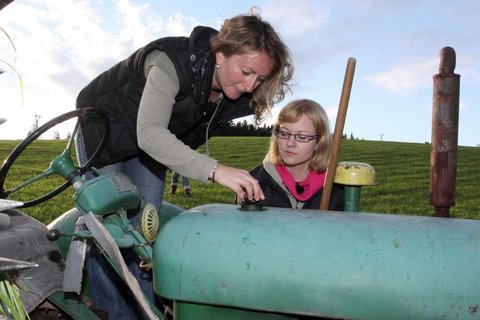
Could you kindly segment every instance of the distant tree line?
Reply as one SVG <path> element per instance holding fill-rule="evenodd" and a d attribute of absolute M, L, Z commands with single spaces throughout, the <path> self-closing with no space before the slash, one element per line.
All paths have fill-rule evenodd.
<path fill-rule="evenodd" d="M 272 133 L 273 125 L 266 126 L 268 125 L 264 124 L 261 126 L 257 126 L 244 120 L 240 122 L 234 123 L 233 121 L 229 121 L 228 123 L 218 127 L 214 131 L 212 136 L 270 136 Z M 349 137 L 345 133 L 342 135 L 342 139 L 350 139 L 352 140 L 357 139 L 358 141 L 359 137 L 354 137 L 353 131 Z"/>
<path fill-rule="evenodd" d="M 229 121 L 228 123 L 218 127 L 214 130 L 213 135 L 216 136 L 270 136 L 273 129 L 273 125 L 268 126 L 264 123 L 263 126 L 257 126 L 244 120 L 240 122 L 234 123 L 233 121 Z"/>
<path fill-rule="evenodd" d="M 345 139 L 356 140 L 354 139 L 359 140 L 359 138 L 357 137 L 355 138 L 353 133 L 354 132 L 350 133 L 350 137 L 348 138 L 347 134 L 345 132 L 342 136 L 342 139 L 347 140 Z"/>
<path fill-rule="evenodd" d="M 240 122 L 235 123 L 232 121 L 218 127 L 214 130 L 212 136 L 263 136 L 267 137 L 271 136 L 273 128 L 273 124 L 269 125 L 264 124 L 260 126 L 255 125 L 244 120 Z M 29 134 L 39 127 L 38 119 L 39 121 L 39 116 L 36 116 L 33 124 L 28 134 Z M 53 134 L 53 139 L 56 140 L 63 139 L 57 129 Z M 354 137 L 352 132 L 349 137 L 345 134 L 342 135 L 342 139 L 352 139 L 350 140 L 359 139 Z M 67 132 L 65 139 L 70 139 L 72 133 Z"/>

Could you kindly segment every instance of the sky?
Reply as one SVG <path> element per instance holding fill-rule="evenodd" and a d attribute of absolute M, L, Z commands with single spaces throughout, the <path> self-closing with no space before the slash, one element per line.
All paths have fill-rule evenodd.
<path fill-rule="evenodd" d="M 132 0 L 65 0 L 59 1 L 15 0 L 0 11 L 0 69 L 5 71 L 0 77 L 0 117 L 8 120 L 0 126 L 0 139 L 23 139 L 30 130 L 36 117 L 40 125 L 66 112 L 73 110 L 78 92 L 96 76 L 149 42 L 163 36 L 187 36 L 196 25 L 206 25 L 219 29 L 223 20 L 236 14 L 247 13 L 253 5 L 259 14 L 275 28 L 292 53 L 295 69 L 292 91 L 284 100 L 273 108 L 273 115 L 266 123 L 271 124 L 279 110 L 289 101 L 299 98 L 308 98 L 318 101 L 327 111 L 333 133 L 348 59 L 355 58 L 355 70 L 344 129 L 344 133 L 359 139 L 423 143 L 431 141 L 433 97 L 433 76 L 439 73 L 439 52 L 448 45 L 456 51 L 456 72 L 460 77 L 460 93 L 458 143 L 462 146 L 480 146 L 480 136 L 477 131 L 480 114 L 480 23 L 480 1 L 474 0 L 324 0 L 244 0 L 228 1 L 158 0 L 154 1 Z M 13 65 L 23 79 L 23 91 L 17 74 L 11 71 L 6 63 Z M 74 128 L 72 124 L 58 130 L 63 137 Z"/>

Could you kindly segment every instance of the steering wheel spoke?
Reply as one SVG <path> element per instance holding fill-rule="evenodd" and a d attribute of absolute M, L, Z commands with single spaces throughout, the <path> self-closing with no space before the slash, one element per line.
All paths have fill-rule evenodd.
<path fill-rule="evenodd" d="M 45 172 L 42 173 L 28 180 L 23 182 L 17 186 L 12 188 L 8 190 L 3 191 L 3 192 L 5 195 L 9 195 L 9 194 L 19 190 L 33 183 L 50 175 L 52 175 Z"/>
<path fill-rule="evenodd" d="M 93 162 L 98 156 L 102 150 L 108 138 L 109 130 L 109 122 L 105 115 L 92 108 L 84 108 L 75 110 L 56 117 L 38 128 L 30 134 L 16 146 L 6 159 L 0 169 L 0 198 L 5 199 L 13 196 L 16 192 L 44 179 L 52 177 L 52 183 L 56 187 L 37 198 L 26 201 L 22 198 L 23 205 L 21 208 L 29 207 L 44 202 L 60 193 L 70 186 L 72 179 L 80 179 L 79 176 L 90 168 Z M 73 134 L 71 135 L 66 147 L 61 154 L 55 157 L 44 171 L 12 187 L 11 185 L 6 183 L 12 166 L 31 144 L 37 140 L 47 131 L 73 118 L 77 118 Z M 74 164 L 72 157 L 72 149 L 75 137 L 83 121 L 92 116 L 100 118 L 104 124 L 105 128 L 100 142 L 96 150 L 83 166 Z M 33 155 L 29 158 L 34 158 L 38 155 Z M 6 184 L 8 189 L 5 188 Z"/>

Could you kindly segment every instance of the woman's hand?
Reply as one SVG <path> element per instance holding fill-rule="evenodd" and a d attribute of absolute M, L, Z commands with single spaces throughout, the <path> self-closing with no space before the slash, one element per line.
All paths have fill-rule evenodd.
<path fill-rule="evenodd" d="M 253 200 L 253 199 L 257 201 L 265 199 L 263 192 L 257 180 L 250 175 L 248 171 L 227 166 L 220 164 L 216 168 L 214 177 L 214 181 L 220 184 L 233 190 L 237 195 L 237 199 L 244 199 Z M 212 178 L 211 176 L 208 178 Z"/>

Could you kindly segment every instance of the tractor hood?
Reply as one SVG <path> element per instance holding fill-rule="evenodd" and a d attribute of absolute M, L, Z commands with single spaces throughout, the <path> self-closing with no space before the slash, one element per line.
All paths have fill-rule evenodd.
<path fill-rule="evenodd" d="M 256 212 L 241 211 L 237 206 L 216 204 L 197 207 L 179 214 L 164 225 L 154 247 L 154 280 L 156 293 L 171 300 L 195 304 L 298 315 L 314 315 L 335 318 L 364 319 L 479 319 L 480 289 L 480 221 L 416 216 L 363 213 L 350 213 L 272 208 Z"/>

